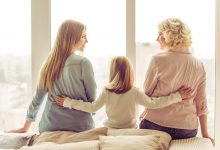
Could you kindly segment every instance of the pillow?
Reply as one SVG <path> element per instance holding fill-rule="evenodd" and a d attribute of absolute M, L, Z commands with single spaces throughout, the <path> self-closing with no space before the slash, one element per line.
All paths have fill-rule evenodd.
<path fill-rule="evenodd" d="M 98 140 L 94 140 L 92 141 L 86 141 L 74 143 L 72 143 L 58 144 L 50 142 L 44 142 L 37 145 L 29 146 L 24 146 L 18 150 L 99 150 L 99 142 Z"/>
<path fill-rule="evenodd" d="M 86 141 L 95 140 L 99 139 L 99 136 L 103 136 L 107 135 L 107 130 L 109 130 L 105 127 L 100 127 L 102 128 L 97 128 L 81 132 L 62 131 L 44 132 L 39 135 L 35 135 L 31 140 L 28 146 L 38 144 L 44 142 L 53 142 L 59 144 L 68 143 L 77 142 Z"/>
<path fill-rule="evenodd" d="M 27 145 L 27 144 L 29 140 L 34 134 L 35 133 L 9 133 L 1 132 L 0 135 L 0 149 L 17 149 L 25 145 Z"/>
<path fill-rule="evenodd" d="M 100 136 L 100 150 L 158 150 L 158 147 L 159 137 L 151 135 L 147 135 L 145 136 Z"/>
<path fill-rule="evenodd" d="M 193 138 L 184 139 L 176 140 L 172 140 L 171 142 L 170 149 L 168 150 L 177 150 L 175 149 L 182 150 L 214 150 L 214 146 L 212 144 L 211 140 L 206 138 L 197 137 L 193 137 Z"/>
<path fill-rule="evenodd" d="M 162 131 L 147 129 L 114 129 L 110 128 L 107 133 L 107 135 L 113 136 L 122 135 L 137 135 L 141 136 L 146 135 L 153 135 L 158 136 L 160 137 L 159 141 L 160 149 L 168 150 L 169 149 L 169 145 L 172 138 L 168 133 Z"/>

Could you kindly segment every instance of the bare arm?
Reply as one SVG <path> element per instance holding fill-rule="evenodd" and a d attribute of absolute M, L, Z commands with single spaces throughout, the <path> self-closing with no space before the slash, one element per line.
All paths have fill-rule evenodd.
<path fill-rule="evenodd" d="M 7 131 L 4 132 L 13 133 L 23 133 L 28 131 L 30 127 L 32 122 L 28 120 L 26 120 L 23 126 L 23 127 L 20 128 Z"/>
<path fill-rule="evenodd" d="M 36 117 L 37 114 L 43 101 L 45 96 L 47 92 L 48 91 L 42 90 L 40 87 L 39 89 L 39 84 L 36 90 L 35 95 L 34 94 L 33 99 L 29 106 L 26 117 L 26 121 L 25 121 L 23 126 L 21 128 L 15 129 L 13 129 L 5 132 L 17 133 L 21 133 L 26 132 L 28 131 L 30 127 L 32 122 L 35 121 Z"/>
<path fill-rule="evenodd" d="M 199 117 L 201 132 L 203 137 L 208 138 L 212 141 L 213 145 L 215 144 L 214 139 L 210 137 L 210 136 L 207 129 L 208 128 L 207 125 L 207 114 L 208 110 L 207 106 L 206 89 L 206 74 L 204 69 L 204 71 L 203 77 L 201 81 L 201 82 L 198 87 L 197 89 L 197 93 L 194 99 L 194 100 L 196 104 L 197 116 Z"/>
<path fill-rule="evenodd" d="M 209 138 L 212 142 L 214 146 L 215 144 L 215 140 L 212 138 L 210 136 L 207 129 L 207 115 L 205 114 L 200 116 L 199 117 L 199 118 L 201 130 L 202 136 L 205 138 Z"/>

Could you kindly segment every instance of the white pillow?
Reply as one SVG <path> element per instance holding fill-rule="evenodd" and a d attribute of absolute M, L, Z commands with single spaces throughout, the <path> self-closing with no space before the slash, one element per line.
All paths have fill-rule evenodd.
<path fill-rule="evenodd" d="M 98 140 L 94 140 L 92 141 L 87 141 L 72 143 L 58 144 L 51 142 L 47 142 L 39 143 L 38 145 L 28 146 L 24 146 L 18 150 L 99 150 L 99 142 Z"/>
<path fill-rule="evenodd" d="M 107 132 L 108 128 L 104 127 L 99 127 L 101 128 L 96 128 L 88 130 L 81 132 L 63 131 L 58 131 L 44 132 L 39 135 L 36 135 L 32 137 L 29 143 L 29 145 L 34 145 L 46 142 L 51 142 L 59 144 L 69 143 L 78 142 L 86 141 L 97 140 L 99 139 L 99 136 L 103 136 L 107 135 Z"/>
<path fill-rule="evenodd" d="M 129 129 L 115 129 L 109 128 L 111 129 L 108 129 L 107 135 L 113 136 L 122 135 L 139 135 L 137 136 L 152 135 L 158 136 L 160 137 L 159 142 L 160 148 L 166 150 L 170 149 L 169 148 L 169 145 L 172 138 L 171 137 L 168 133 L 162 131 L 147 129 L 131 129 L 133 128 Z"/>
<path fill-rule="evenodd" d="M 159 145 L 158 146 L 159 137 L 151 135 L 146 135 L 148 136 L 100 136 L 100 150 L 157 150 Z"/>
<path fill-rule="evenodd" d="M 17 149 L 23 146 L 28 144 L 29 140 L 34 134 L 35 133 L 9 133 L 1 132 L 0 135 L 0 149 Z"/>

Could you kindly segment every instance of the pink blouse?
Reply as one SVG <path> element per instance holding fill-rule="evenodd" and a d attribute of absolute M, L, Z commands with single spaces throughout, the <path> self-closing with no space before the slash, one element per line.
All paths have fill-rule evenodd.
<path fill-rule="evenodd" d="M 188 100 L 179 102 L 163 108 L 157 109 L 148 109 L 145 118 L 150 121 L 162 126 L 183 129 L 198 129 L 198 121 L 197 117 L 203 114 L 207 114 L 207 110 L 206 89 L 206 74 L 202 63 L 192 56 L 188 49 L 183 52 L 175 52 L 169 51 L 160 53 L 154 56 L 151 61 L 147 71 L 144 85 L 145 93 L 149 96 L 164 96 L 178 90 L 182 86 L 191 87 L 193 90 L 193 96 Z"/>

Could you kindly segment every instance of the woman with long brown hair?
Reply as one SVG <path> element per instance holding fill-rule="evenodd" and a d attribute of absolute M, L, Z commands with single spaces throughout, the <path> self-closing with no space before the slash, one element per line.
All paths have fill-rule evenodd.
<path fill-rule="evenodd" d="M 55 95 L 64 95 L 73 98 L 79 98 L 87 102 L 92 102 L 95 98 L 96 88 L 96 84 L 94 78 L 94 74 L 92 66 L 89 60 L 82 56 L 74 54 L 76 51 L 83 52 L 86 43 L 88 42 L 86 36 L 86 27 L 82 23 L 72 20 L 67 20 L 62 23 L 59 29 L 54 45 L 49 55 L 41 69 L 39 83 L 35 94 L 32 101 L 29 106 L 27 113 L 26 120 L 22 128 L 9 131 L 12 132 L 25 132 L 29 129 L 32 122 L 34 121 L 45 96 L 47 100 L 45 108 L 41 119 L 39 125 L 39 132 L 49 131 L 64 130 L 76 131 L 77 132 L 86 130 L 90 129 L 94 127 L 94 123 L 91 114 L 72 109 L 72 110 L 61 107 L 57 105 L 54 99 Z"/>

